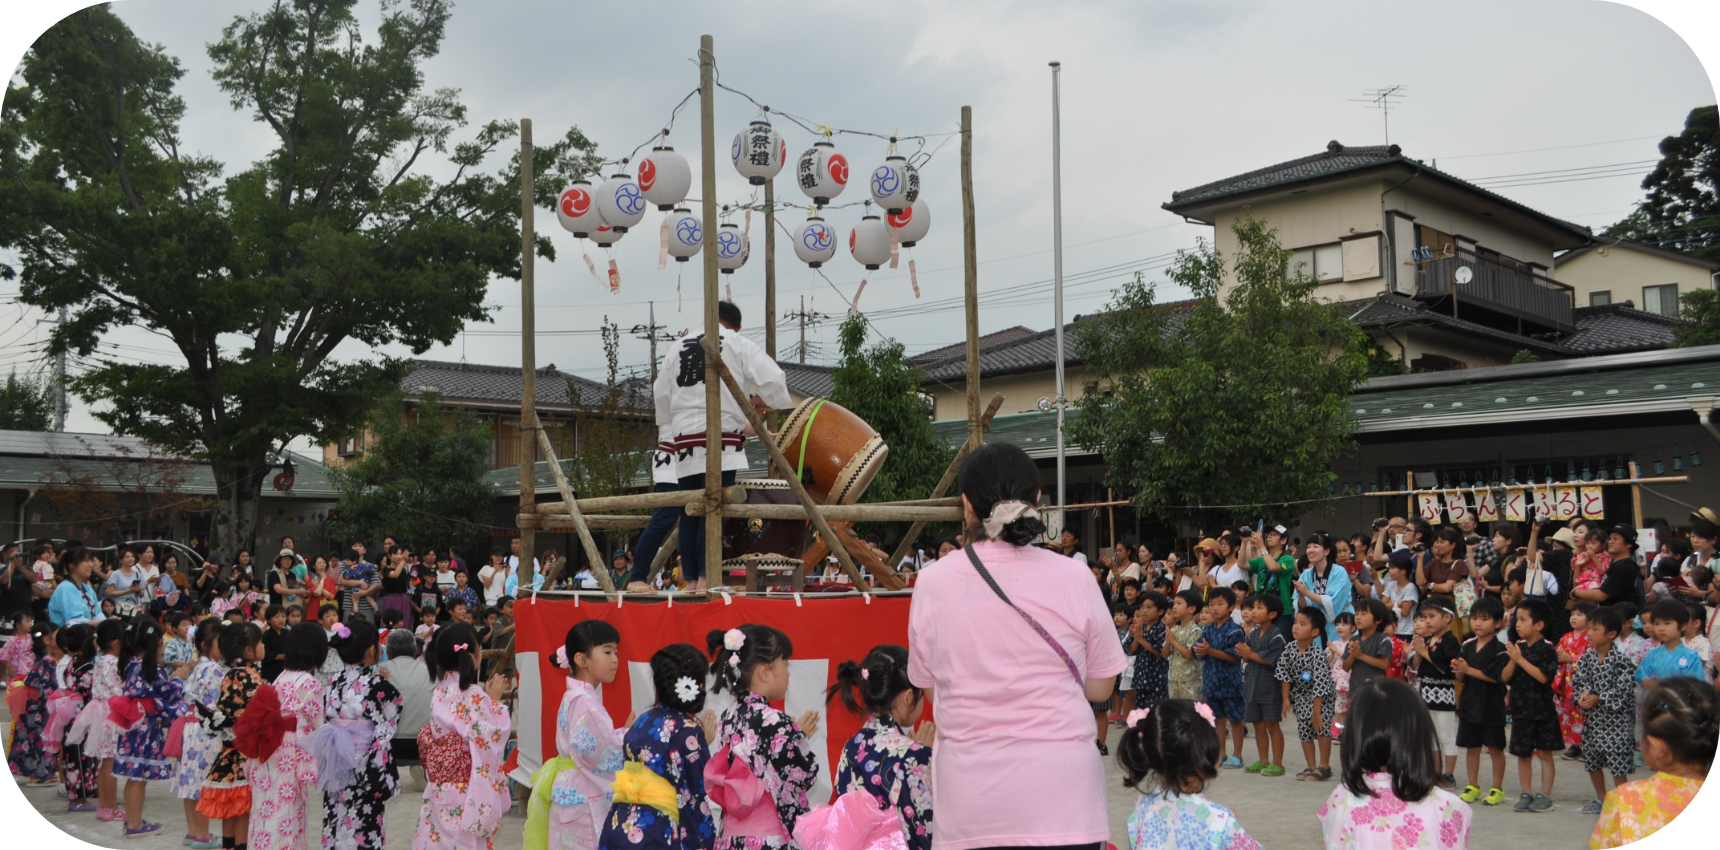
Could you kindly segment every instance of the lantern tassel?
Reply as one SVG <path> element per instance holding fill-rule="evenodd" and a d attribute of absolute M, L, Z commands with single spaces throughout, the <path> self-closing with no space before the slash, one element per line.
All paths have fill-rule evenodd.
<path fill-rule="evenodd" d="M 899 238 L 899 229 L 893 226 L 887 226 L 890 236 L 890 255 L 889 268 L 894 269 L 898 268 L 899 252 L 900 241 Z"/>
<path fill-rule="evenodd" d="M 668 258 L 669 226 L 669 217 L 665 215 L 660 228 L 660 235 L 659 270 L 665 269 Z"/>
<path fill-rule="evenodd" d="M 850 303 L 849 315 L 852 316 L 859 313 L 858 305 L 862 294 L 867 284 L 868 280 L 864 279 L 860 282 L 855 295 Z"/>
<path fill-rule="evenodd" d="M 908 269 L 910 273 L 910 279 L 915 298 L 918 299 L 921 297 L 921 291 L 917 279 L 917 273 L 914 259 L 910 253 L 908 261 Z"/>
<path fill-rule="evenodd" d="M 732 282 L 730 283 L 725 283 L 725 299 L 733 303 L 734 299 L 732 292 Z"/>
<path fill-rule="evenodd" d="M 583 258 L 593 278 L 600 283 L 603 283 L 603 279 L 598 273 L 596 269 L 595 264 L 588 252 L 582 252 Z"/>

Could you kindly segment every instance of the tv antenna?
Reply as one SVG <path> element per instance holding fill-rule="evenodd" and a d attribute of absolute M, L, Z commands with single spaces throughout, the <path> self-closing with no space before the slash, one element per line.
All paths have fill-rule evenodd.
<path fill-rule="evenodd" d="M 1407 96 L 1407 87 L 1402 85 L 1393 85 L 1388 87 L 1365 90 L 1363 98 L 1350 98 L 1351 102 L 1359 102 L 1367 104 L 1369 108 L 1379 109 L 1382 113 L 1385 135 L 1385 143 L 1389 146 L 1389 113 L 1391 108 L 1401 103 Z"/>

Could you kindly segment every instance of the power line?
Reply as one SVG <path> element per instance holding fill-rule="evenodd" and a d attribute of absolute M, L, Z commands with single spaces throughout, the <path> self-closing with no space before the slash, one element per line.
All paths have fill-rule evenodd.
<path fill-rule="evenodd" d="M 1479 158 L 1572 149 L 1590 147 L 1661 138 L 1661 134 L 1606 141 L 1548 147 L 1500 152 L 1439 157 L 1450 160 L 1474 158 Z"/>

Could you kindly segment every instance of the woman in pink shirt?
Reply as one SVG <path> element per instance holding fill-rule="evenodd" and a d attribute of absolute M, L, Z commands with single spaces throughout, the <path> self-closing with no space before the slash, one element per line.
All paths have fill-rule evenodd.
<path fill-rule="evenodd" d="M 1104 768 L 1093 740 L 1091 702 L 1108 700 L 1126 661 L 1101 594 L 1080 563 L 1032 545 L 1046 530 L 1033 506 L 1039 499 L 1038 469 L 1021 449 L 1007 444 L 988 444 L 971 453 L 960 473 L 969 548 L 927 566 L 916 585 L 909 621 L 910 682 L 937 697 L 937 736 L 932 758 L 932 785 L 938 814 L 933 830 L 933 850 L 973 850 L 996 847 L 1100 847 L 1109 837 Z"/>

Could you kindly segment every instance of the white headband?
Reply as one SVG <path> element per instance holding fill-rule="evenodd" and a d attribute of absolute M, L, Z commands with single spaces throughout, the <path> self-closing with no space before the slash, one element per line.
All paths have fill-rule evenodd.
<path fill-rule="evenodd" d="M 998 539 L 1004 526 L 1022 517 L 1039 518 L 1040 514 L 1033 505 L 1021 500 L 1007 500 L 995 503 L 989 516 L 982 522 L 988 539 Z"/>

